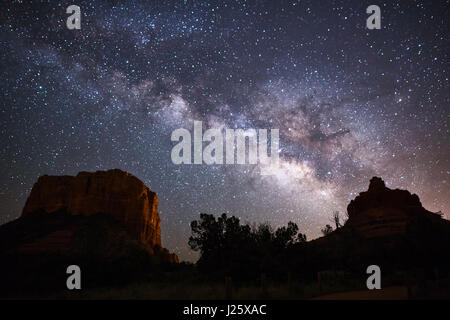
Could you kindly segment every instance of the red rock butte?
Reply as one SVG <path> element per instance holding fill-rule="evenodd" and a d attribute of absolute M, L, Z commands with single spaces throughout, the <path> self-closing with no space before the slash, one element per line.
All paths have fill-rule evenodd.
<path fill-rule="evenodd" d="M 81 172 L 74 176 L 41 176 L 34 185 L 23 209 L 22 216 L 26 216 L 40 209 L 50 213 L 64 209 L 71 214 L 88 216 L 98 213 L 107 213 L 123 225 L 129 235 L 136 239 L 148 249 L 156 253 L 162 251 L 161 244 L 160 217 L 158 213 L 158 199 L 156 193 L 152 192 L 143 182 L 131 174 L 118 169 L 93 172 Z M 177 263 L 178 259 L 173 253 L 169 260 Z"/>
<path fill-rule="evenodd" d="M 351 227 L 359 231 L 366 237 L 380 237 L 394 235 L 403 235 L 406 233 L 408 224 L 419 218 L 425 219 L 434 223 L 450 225 L 448 221 L 443 219 L 440 214 L 431 212 L 423 208 L 418 196 L 406 190 L 394 189 L 387 188 L 383 180 L 378 177 L 372 177 L 368 190 L 359 194 L 356 198 L 349 203 L 347 210 L 349 219 L 346 224 L 347 227 Z"/>

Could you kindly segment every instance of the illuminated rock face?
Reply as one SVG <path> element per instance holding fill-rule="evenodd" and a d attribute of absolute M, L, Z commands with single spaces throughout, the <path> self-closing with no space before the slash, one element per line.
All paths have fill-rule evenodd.
<path fill-rule="evenodd" d="M 160 217 L 157 211 L 158 207 L 157 195 L 146 187 L 144 183 L 132 175 L 117 169 L 106 171 L 98 171 L 93 173 L 81 172 L 74 176 L 51 176 L 45 175 L 40 177 L 33 187 L 22 212 L 22 216 L 27 216 L 38 210 L 43 210 L 49 213 L 64 209 L 72 215 L 82 215 L 87 216 L 98 213 L 107 213 L 123 225 L 129 235 L 136 239 L 151 251 L 162 252 L 161 244 Z M 170 260 L 178 260 L 174 257 L 166 257 Z"/>
<path fill-rule="evenodd" d="M 349 218 L 345 226 L 354 228 L 366 237 L 380 237 L 399 234 L 405 234 L 409 223 L 420 218 L 424 218 L 436 221 L 441 219 L 440 215 L 431 212 L 423 208 L 418 196 L 406 190 L 397 189 L 393 190 L 386 187 L 384 182 L 381 178 L 375 177 L 371 179 L 368 191 L 360 193 L 355 199 L 351 201 L 347 208 Z"/>

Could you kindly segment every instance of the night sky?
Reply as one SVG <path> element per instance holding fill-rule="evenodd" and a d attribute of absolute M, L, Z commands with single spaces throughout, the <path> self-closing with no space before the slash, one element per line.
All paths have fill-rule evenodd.
<path fill-rule="evenodd" d="M 17 218 L 34 183 L 40 175 L 74 175 L 78 172 L 119 168 L 140 178 L 159 198 L 163 246 L 178 254 L 181 259 L 194 260 L 197 255 L 188 249 L 189 223 L 202 212 L 218 215 L 225 212 L 251 223 L 268 222 L 277 228 L 292 219 L 310 239 L 320 235 L 320 229 L 329 222 L 333 211 L 345 212 L 348 201 L 367 188 L 372 175 L 382 176 L 388 187 L 406 189 L 418 194 L 426 209 L 450 215 L 450 178 L 449 1 L 208 1 L 130 1 L 115 5 L 105 1 L 51 1 L 47 4 L 30 1 L 2 1 L 0 8 L 0 133 L 0 223 Z M 261 176 L 259 165 L 174 165 L 171 160 L 171 132 L 180 127 L 193 132 L 193 120 L 203 121 L 204 128 L 276 128 L 280 130 L 280 166 L 269 176 Z M 381 30 L 366 29 L 366 9 L 371 3 L 381 7 Z M 81 7 L 81 30 L 68 30 L 66 9 L 71 3 Z"/>

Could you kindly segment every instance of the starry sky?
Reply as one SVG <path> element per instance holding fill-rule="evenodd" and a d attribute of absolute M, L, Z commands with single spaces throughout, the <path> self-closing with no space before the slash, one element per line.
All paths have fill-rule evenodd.
<path fill-rule="evenodd" d="M 345 213 L 348 202 L 367 187 L 372 175 L 382 176 L 388 187 L 406 189 L 418 194 L 425 208 L 450 216 L 450 178 L 449 1 L 210 1 L 181 0 L 177 1 L 50 1 L 3 1 L 0 5 L 0 133 L 0 223 L 18 218 L 34 182 L 43 174 L 59 175 L 116 168 L 132 173 L 158 194 L 163 246 L 178 254 L 181 259 L 195 261 L 197 255 L 188 249 L 189 223 L 202 212 L 218 215 L 225 212 L 249 223 L 269 222 L 274 228 L 293 220 L 310 239 L 320 236 L 320 229 L 330 221 L 333 210 Z M 280 130 L 279 167 L 269 176 L 260 175 L 260 165 L 174 165 L 170 156 L 174 143 L 170 138 L 173 130 L 184 127 L 193 133 L 193 120 L 203 121 L 204 128 L 275 128 Z M 381 7 L 381 30 L 366 29 L 366 9 L 371 3 Z M 68 30 L 66 9 L 71 3 L 81 7 L 81 30 Z"/>

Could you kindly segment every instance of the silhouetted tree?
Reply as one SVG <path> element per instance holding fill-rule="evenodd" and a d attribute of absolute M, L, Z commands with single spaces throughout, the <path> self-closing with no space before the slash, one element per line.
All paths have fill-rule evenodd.
<path fill-rule="evenodd" d="M 333 230 L 333 228 L 328 224 L 322 229 L 321 230 L 322 234 L 325 236 L 330 234 Z"/>
<path fill-rule="evenodd" d="M 303 243 L 307 242 L 307 238 L 305 234 L 299 233 L 298 232 L 297 239 L 297 243 Z"/>
<path fill-rule="evenodd" d="M 288 226 L 279 228 L 276 231 L 274 240 L 277 245 L 282 248 L 286 248 L 287 246 L 292 244 L 295 243 L 295 236 L 297 235 L 298 231 L 298 227 L 295 223 L 291 222 L 288 222 Z"/>
<path fill-rule="evenodd" d="M 233 216 L 228 218 L 226 214 L 223 214 L 217 219 L 212 215 L 201 213 L 199 222 L 196 220 L 191 222 L 192 235 L 189 239 L 188 245 L 195 251 L 200 251 L 200 258 L 198 263 L 208 268 L 219 267 L 226 263 L 231 253 L 250 241 L 250 227 L 246 225 L 240 225 L 239 219 Z"/>
<path fill-rule="evenodd" d="M 332 219 L 335 225 L 336 230 L 340 228 L 342 225 L 340 219 L 340 215 L 339 211 L 334 211 L 333 213 L 333 217 Z"/>
<path fill-rule="evenodd" d="M 275 271 L 285 268 L 283 255 L 287 255 L 287 250 L 295 245 L 306 241 L 306 236 L 298 232 L 298 226 L 291 221 L 285 226 L 279 228 L 274 231 L 270 225 L 266 223 L 261 224 L 252 228 L 248 225 L 241 225 L 239 219 L 233 216 L 229 217 L 224 213 L 217 219 L 212 215 L 202 213 L 199 220 L 191 221 L 192 234 L 189 239 L 189 245 L 193 250 L 201 252 L 197 264 L 199 268 L 209 273 L 224 274 L 231 274 L 238 277 L 250 277 L 260 272 Z M 285 270 L 277 273 L 282 274 Z"/>

